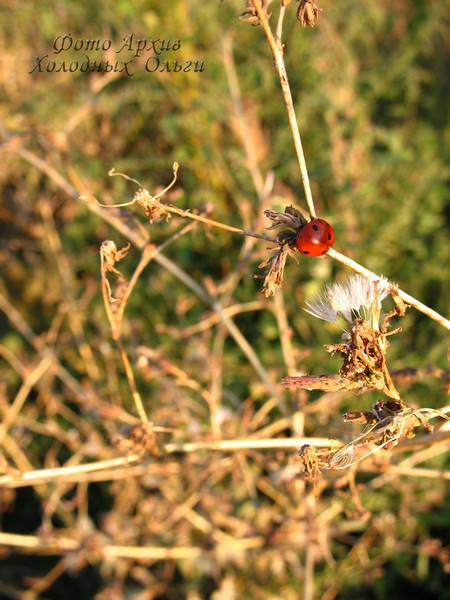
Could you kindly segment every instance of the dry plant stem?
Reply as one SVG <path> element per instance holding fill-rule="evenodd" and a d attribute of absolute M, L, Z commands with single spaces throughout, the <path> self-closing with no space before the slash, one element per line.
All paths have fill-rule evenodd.
<path fill-rule="evenodd" d="M 396 465 L 390 466 L 389 471 L 380 475 L 374 479 L 368 484 L 371 489 L 378 489 L 383 486 L 388 482 L 397 477 L 399 472 L 404 472 L 411 475 L 417 472 L 417 476 L 424 477 L 429 472 L 431 477 L 436 477 L 438 472 L 439 478 L 443 479 L 450 480 L 450 472 L 433 469 L 421 469 L 414 466 L 417 464 L 423 462 L 448 451 L 449 447 L 449 438 L 438 441 L 434 441 L 438 432 L 435 433 L 427 437 L 432 439 L 432 441 L 426 440 L 429 445 L 419 452 L 414 453 Z M 405 445 L 405 450 L 409 449 L 409 439 Z M 397 446 L 393 451 L 399 451 L 403 448 Z"/>
<path fill-rule="evenodd" d="M 263 310 L 270 308 L 265 300 L 256 300 L 249 302 L 238 304 L 223 308 L 223 314 L 230 318 L 248 312 L 253 312 Z M 188 337 L 205 331 L 215 326 L 221 321 L 217 314 L 212 314 L 212 315 L 193 325 L 186 327 L 182 330 L 182 337 Z"/>
<path fill-rule="evenodd" d="M 245 450 L 254 450 L 297 449 L 306 444 L 316 447 L 325 448 L 339 448 L 343 443 L 327 438 L 291 438 L 259 439 L 249 438 L 247 439 L 223 440 L 211 442 L 185 443 L 170 443 L 163 445 L 162 449 L 166 454 L 179 453 L 191 453 L 203 451 L 235 452 Z M 136 454 L 124 457 L 71 466 L 30 471 L 13 475 L 5 475 L 0 477 L 0 487 L 14 488 L 40 484 L 61 479 L 67 482 L 71 481 L 80 482 L 82 475 L 101 471 L 105 472 L 110 471 L 112 475 L 116 469 L 142 461 L 142 457 Z"/>
<path fill-rule="evenodd" d="M 31 164 L 32 164 L 49 177 L 57 186 L 65 191 L 68 195 L 74 199 L 78 199 L 79 195 L 76 189 L 53 167 L 33 153 L 25 148 L 5 145 L 4 148 L 15 152 Z"/>
<path fill-rule="evenodd" d="M 49 358 L 52 362 L 51 367 L 52 373 L 67 387 L 81 405 L 89 398 L 84 387 L 60 363 L 52 348 L 47 347 L 29 326 L 13 305 L 4 297 L 0 293 L 0 310 L 2 310 L 14 326 L 24 337 L 36 351 L 39 356 L 42 360 Z M 124 422 L 131 424 L 135 423 L 134 417 L 118 407 L 114 407 L 114 417 Z M 18 368 L 17 361 L 14 366 L 19 374 L 25 378 L 23 368 Z M 96 399 L 96 402 L 102 404 L 102 409 L 108 408 L 111 409 L 111 406 Z M 79 428 L 81 431 L 83 425 L 86 426 L 86 422 L 80 422 Z"/>
<path fill-rule="evenodd" d="M 164 209 L 172 213 L 182 217 L 192 219 L 204 223 L 205 225 L 209 225 L 241 235 L 263 240 L 274 243 L 278 243 L 276 239 L 265 235 L 261 235 L 219 222 L 200 215 L 193 214 L 189 211 L 184 210 L 168 205 L 164 204 Z"/>
<path fill-rule="evenodd" d="M 422 468 L 412 467 L 411 468 L 400 466 L 393 466 L 389 468 L 389 474 L 393 480 L 393 478 L 397 479 L 399 475 L 403 475 L 409 477 L 417 477 L 443 480 L 450 481 L 450 474 L 447 470 L 443 470 Z M 373 490 L 376 487 L 381 487 L 381 485 L 376 485 L 378 486 L 373 486 Z M 385 480 L 382 484 L 383 485 L 387 484 Z"/>
<path fill-rule="evenodd" d="M 108 292 L 106 279 L 102 276 L 102 291 L 105 308 L 112 331 L 112 335 L 117 344 L 119 352 L 131 390 L 134 403 L 141 422 L 148 424 L 149 420 L 145 412 L 141 397 L 137 388 L 133 372 L 127 355 L 124 349 L 121 341 L 123 317 L 127 302 L 139 278 L 143 271 L 158 251 L 156 247 L 150 244 L 147 244 L 143 247 L 141 259 L 135 270 L 131 279 L 127 287 L 116 317 L 112 314 L 111 307 L 108 296 Z"/>
<path fill-rule="evenodd" d="M 57 186 L 66 191 L 68 195 L 74 199 L 78 199 L 81 194 L 52 167 L 33 153 L 21 147 L 18 148 L 5 146 L 5 149 L 14 151 L 47 175 Z M 113 215 L 108 215 L 99 207 L 94 204 L 87 204 L 88 208 L 106 221 L 113 225 L 115 229 L 127 237 L 131 242 L 139 247 L 143 246 L 145 242 L 141 236 L 132 230 L 120 219 Z M 450 331 L 450 321 L 417 300 L 399 289 L 399 295 L 403 300 L 439 323 Z M 328 255 L 357 272 L 367 276 L 372 280 L 378 280 L 380 277 L 357 263 L 334 250 L 330 248 Z M 246 232 L 237 228 L 226 226 L 228 230 L 244 235 L 248 235 L 268 241 L 275 242 L 277 241 L 266 236 L 259 236 L 250 232 Z M 208 220 L 208 224 L 224 228 L 223 224 Z M 198 218 L 190 213 L 183 215 L 204 222 L 204 219 Z M 258 0 L 255 0 L 255 5 L 260 6 Z M 168 211 L 171 207 L 166 207 Z"/>
<path fill-rule="evenodd" d="M 297 369 L 295 360 L 293 347 L 291 343 L 292 335 L 292 331 L 289 325 L 285 308 L 284 295 L 282 287 L 275 295 L 273 311 L 276 318 L 279 331 L 279 338 L 281 341 L 281 346 L 284 362 L 289 373 L 295 373 Z M 292 430 L 295 435 L 300 437 L 304 435 L 304 416 L 301 409 L 296 411 L 291 418 L 291 424 Z M 306 392 L 298 389 L 297 394 L 305 396 Z M 295 406 L 302 406 L 302 402 L 298 403 L 296 401 Z"/>
<path fill-rule="evenodd" d="M 276 408 L 276 402 L 273 398 L 266 401 L 254 415 L 251 421 L 251 425 L 254 432 L 248 435 L 248 439 L 273 438 L 280 433 L 292 428 L 292 419 L 284 417 L 271 422 L 268 426 L 260 427 L 266 420 L 267 414 L 272 410 Z M 294 436 L 297 438 L 302 436 Z"/>
<path fill-rule="evenodd" d="M 141 274 L 154 257 L 159 250 L 154 244 L 147 243 L 143 248 L 141 258 L 127 286 L 116 315 L 114 318 L 108 305 L 107 313 L 109 312 L 114 324 L 113 331 L 113 338 L 117 340 L 122 336 L 122 327 L 124 312 L 129 298 Z M 107 291 L 106 288 L 103 292 L 103 297 L 105 301 Z M 166 240 L 165 245 L 167 245 L 172 241 L 172 237 L 170 240 Z M 102 277 L 102 289 L 104 281 Z"/>
<path fill-rule="evenodd" d="M 246 164 L 259 200 L 260 207 L 259 220 L 264 213 L 263 207 L 268 200 L 273 186 L 273 176 L 268 176 L 265 180 L 259 167 L 256 148 L 254 144 L 246 112 L 243 105 L 241 92 L 234 62 L 232 42 L 231 36 L 226 35 L 223 42 L 223 59 L 231 98 L 239 129 L 242 144 L 246 157 Z M 216 330 L 211 365 L 211 396 L 213 403 L 211 410 L 213 436 L 218 437 L 220 426 L 216 418 L 219 409 L 222 396 L 222 354 L 225 341 L 228 331 L 222 323 Z M 241 249 L 239 263 L 233 274 L 225 280 L 219 288 L 220 298 L 220 304 L 225 307 L 230 303 L 234 289 L 242 277 L 243 267 L 248 264 L 248 259 L 254 246 L 255 239 L 247 236 Z M 254 229 L 258 229 L 255 223 Z"/>
<path fill-rule="evenodd" d="M 295 113 L 292 96 L 284 62 L 281 40 L 276 40 L 274 37 L 264 12 L 261 7 L 260 0 L 252 0 L 258 16 L 260 23 L 263 28 L 272 51 L 276 67 L 279 77 L 293 137 L 295 149 L 297 154 L 306 200 L 311 218 L 315 218 L 316 214 L 310 185 L 304 153 Z"/>
<path fill-rule="evenodd" d="M 165 372 L 174 378 L 178 387 L 183 387 L 196 392 L 204 399 L 210 410 L 212 434 L 216 438 L 221 438 L 220 433 L 219 420 L 217 417 L 217 403 L 212 393 L 202 387 L 202 385 L 195 379 L 190 377 L 185 371 L 173 364 L 169 360 L 165 359 L 161 363 L 165 363 L 162 367 Z M 140 355 L 147 357 L 150 361 L 154 360 L 150 351 L 144 347 L 139 350 Z M 214 351 L 211 363 L 211 371 L 214 371 Z"/>
<path fill-rule="evenodd" d="M 291 342 L 292 336 L 292 331 L 287 316 L 285 306 L 283 289 L 281 289 L 275 294 L 274 301 L 274 312 L 279 331 L 279 337 L 280 339 L 284 362 L 288 373 L 293 373 L 297 372 L 297 367 L 294 356 L 294 350 Z"/>
<path fill-rule="evenodd" d="M 102 275 L 101 279 L 101 285 L 103 302 L 108 321 L 111 329 L 113 339 L 117 339 L 120 335 L 121 332 L 117 333 L 117 327 L 116 323 L 109 298 L 111 293 L 108 281 L 106 277 Z M 101 271 L 103 275 L 104 272 L 103 257 L 101 254 Z"/>
<path fill-rule="evenodd" d="M 133 372 L 127 354 L 124 349 L 122 345 L 121 339 L 117 339 L 117 344 L 121 359 L 125 369 L 126 374 L 131 390 L 132 394 L 132 398 L 134 402 L 137 412 L 142 423 L 148 423 L 149 420 L 145 411 L 142 400 L 137 388 Z"/>
<path fill-rule="evenodd" d="M 186 272 L 181 270 L 178 265 L 162 254 L 156 254 L 154 260 L 174 275 L 201 298 L 207 305 L 211 306 L 214 311 L 225 325 L 229 332 L 236 342 L 241 348 L 245 355 L 269 390 L 272 396 L 278 399 L 281 410 L 283 410 L 284 402 L 277 389 L 259 359 L 256 353 L 237 327 L 234 323 L 224 315 L 222 307 L 211 299 L 202 287 L 195 282 Z M 142 248 L 146 242 L 139 234 L 132 230 L 119 218 L 112 213 L 103 210 L 95 204 L 91 203 L 87 207 L 113 226 L 139 248 Z"/>
<path fill-rule="evenodd" d="M 158 254 L 154 259 L 175 276 L 194 292 L 220 316 L 220 320 L 225 326 L 232 337 L 243 352 L 259 376 L 266 386 L 270 394 L 277 399 L 280 410 L 284 415 L 286 412 L 286 408 L 284 400 L 278 390 L 275 386 L 267 371 L 262 364 L 253 348 L 233 321 L 224 315 L 222 307 L 219 303 L 210 298 L 203 288 L 196 283 L 187 273 L 179 268 L 177 264 L 172 261 L 162 254 Z"/>
<path fill-rule="evenodd" d="M 258 502 L 257 493 L 255 482 L 250 470 L 248 463 L 247 458 L 244 453 L 238 452 L 235 455 L 235 459 L 236 467 L 240 470 L 242 477 L 243 483 L 246 490 L 248 496 L 252 502 L 256 503 Z"/>
<path fill-rule="evenodd" d="M 211 429 L 213 437 L 217 439 L 222 437 L 219 414 L 223 392 L 223 358 L 225 341 L 228 334 L 225 326 L 221 323 L 215 330 L 215 334 L 212 347 L 210 366 L 210 391 L 209 395 L 211 399 L 210 405 L 211 423 Z"/>
<path fill-rule="evenodd" d="M 450 330 L 450 321 L 438 313 L 406 293 L 399 289 L 398 294 L 404 301 L 440 324 L 447 329 Z M 352 269 L 354 271 L 365 276 L 371 280 L 376 281 L 380 280 L 380 276 L 374 273 L 331 248 L 326 255 L 338 261 Z"/>
<path fill-rule="evenodd" d="M 399 463 L 398 466 L 406 468 L 412 467 L 418 464 L 432 459 L 446 452 L 450 449 L 450 440 L 448 439 L 439 443 L 435 443 L 408 457 Z"/>
<path fill-rule="evenodd" d="M 8 434 L 4 436 L 2 441 L 0 445 L 4 454 L 10 457 L 12 463 L 22 472 L 26 472 L 32 470 L 33 466 L 24 453 L 23 450 L 17 442 L 11 435 Z"/>
<path fill-rule="evenodd" d="M 127 355 L 123 347 L 121 340 L 121 326 L 123 313 L 123 309 L 117 321 L 115 319 L 111 309 L 106 278 L 102 276 L 101 280 L 103 301 L 108 320 L 110 324 L 113 339 L 116 341 L 120 357 L 124 366 L 126 375 L 131 391 L 136 410 L 142 423 L 148 423 L 149 420 L 145 412 L 142 400 L 136 386 L 134 375 Z M 125 302 L 121 305 L 124 306 Z"/>
<path fill-rule="evenodd" d="M 286 11 L 286 6 L 282 4 L 281 3 L 279 17 L 278 19 L 276 31 L 276 40 L 277 44 L 281 47 L 282 30 L 284 18 Z"/>
<path fill-rule="evenodd" d="M 163 207 L 164 211 L 174 214 L 184 218 L 187 218 L 228 231 L 241 235 L 263 240 L 274 243 L 278 243 L 277 239 L 267 236 L 244 230 L 203 216 L 192 213 L 188 210 L 184 210 L 168 204 L 159 203 L 159 206 Z M 120 204 L 115 204 L 107 205 L 96 201 L 97 206 L 101 208 L 115 209 L 129 206 L 133 204 L 133 201 Z"/>
<path fill-rule="evenodd" d="M 115 546 L 111 545 L 103 548 L 101 552 L 104 559 L 113 558 L 132 558 L 146 560 L 165 560 L 188 559 L 196 558 L 202 554 L 202 549 L 190 546 L 186 547 L 161 548 L 157 547 L 147 547 Z M 0 545 L 33 550 L 43 555 L 59 554 L 63 552 L 83 550 L 83 540 L 79 540 L 69 537 L 58 536 L 45 542 L 38 536 L 31 536 L 0 532 Z"/>
<path fill-rule="evenodd" d="M 63 558 L 44 576 L 34 581 L 34 582 L 21 597 L 24 600 L 35 600 L 40 597 L 41 593 L 44 592 L 55 583 L 68 568 L 67 560 Z"/>
<path fill-rule="evenodd" d="M 42 342 L 24 319 L 12 303 L 0 293 L 0 308 L 14 327 L 33 347 L 38 352 L 42 352 L 46 350 L 43 346 Z"/>
<path fill-rule="evenodd" d="M 39 380 L 47 370 L 51 367 L 53 360 L 53 356 L 45 356 L 35 368 L 25 379 L 6 415 L 4 416 L 3 421 L 0 426 L 0 444 L 1 444 L 10 427 L 15 421 L 32 388 Z"/>
<path fill-rule="evenodd" d="M 314 582 L 315 560 L 315 543 L 306 544 L 305 576 L 304 587 L 303 600 L 314 600 Z"/>

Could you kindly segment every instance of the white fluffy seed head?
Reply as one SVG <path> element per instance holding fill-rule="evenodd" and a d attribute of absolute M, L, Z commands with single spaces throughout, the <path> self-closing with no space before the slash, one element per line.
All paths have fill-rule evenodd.
<path fill-rule="evenodd" d="M 362 314 L 373 326 L 377 326 L 381 308 L 381 302 L 389 294 L 389 284 L 384 278 L 375 282 L 361 275 L 355 275 L 341 283 L 329 284 L 323 293 L 318 295 L 316 299 L 307 301 L 305 311 L 318 318 L 332 323 L 340 315 L 349 322 L 353 321 L 354 317 Z"/>

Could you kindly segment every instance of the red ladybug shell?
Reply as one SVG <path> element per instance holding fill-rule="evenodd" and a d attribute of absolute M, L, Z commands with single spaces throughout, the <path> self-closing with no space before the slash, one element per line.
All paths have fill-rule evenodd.
<path fill-rule="evenodd" d="M 334 242 L 334 230 L 329 223 L 322 219 L 313 219 L 301 228 L 297 236 L 296 242 L 298 249 L 302 254 L 315 257 L 325 255 L 332 246 Z"/>

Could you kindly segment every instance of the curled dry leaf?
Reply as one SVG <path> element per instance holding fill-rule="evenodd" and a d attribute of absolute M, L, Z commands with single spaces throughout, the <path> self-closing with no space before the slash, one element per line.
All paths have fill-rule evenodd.
<path fill-rule="evenodd" d="M 102 273 L 103 275 L 110 271 L 120 276 L 122 276 L 120 272 L 114 267 L 115 263 L 120 262 L 127 254 L 131 246 L 130 242 L 123 248 L 121 250 L 117 250 L 117 246 L 114 242 L 110 240 L 105 240 L 101 245 L 100 249 L 100 253 L 102 261 Z"/>
<path fill-rule="evenodd" d="M 127 254 L 131 245 L 129 242 L 124 248 L 118 251 L 116 245 L 112 240 L 107 240 L 102 243 L 100 248 L 101 266 L 101 272 L 102 280 L 107 289 L 108 299 L 111 305 L 120 302 L 120 299 L 124 297 L 128 284 L 120 271 L 115 268 L 115 264 L 123 259 Z M 107 272 L 111 272 L 118 276 L 118 280 L 115 287 L 115 293 L 113 295 L 109 281 L 107 277 Z"/>

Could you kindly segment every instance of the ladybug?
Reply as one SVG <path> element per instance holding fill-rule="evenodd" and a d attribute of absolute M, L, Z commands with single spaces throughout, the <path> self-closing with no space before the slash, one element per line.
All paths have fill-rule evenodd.
<path fill-rule="evenodd" d="M 329 223 L 322 219 L 313 219 L 301 228 L 297 235 L 296 242 L 297 248 L 302 254 L 315 257 L 325 255 L 333 245 L 334 241 L 334 230 Z"/>

